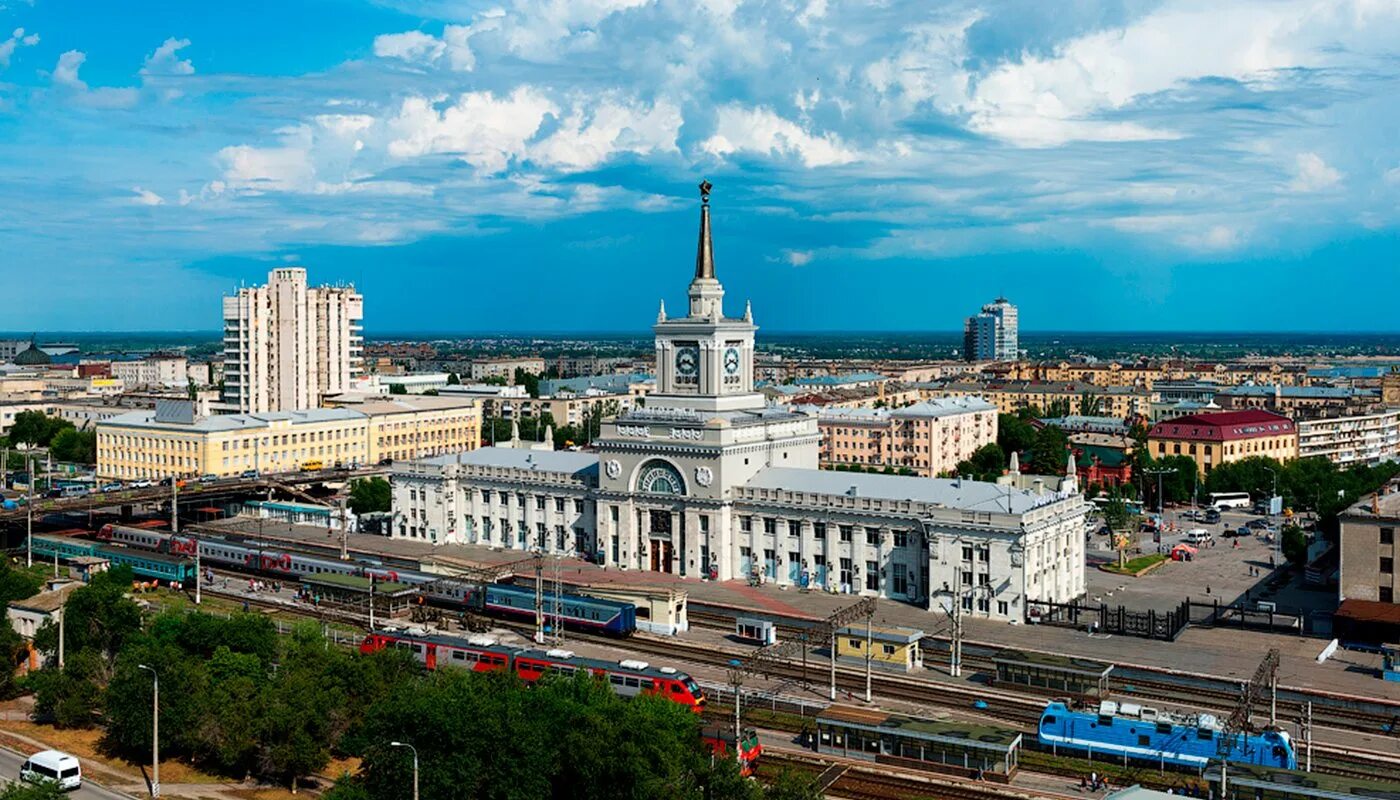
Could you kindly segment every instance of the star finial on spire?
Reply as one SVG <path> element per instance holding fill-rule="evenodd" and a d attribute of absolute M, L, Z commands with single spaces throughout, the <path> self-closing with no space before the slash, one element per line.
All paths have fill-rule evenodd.
<path fill-rule="evenodd" d="M 703 179 L 699 185 L 702 203 L 707 205 L 709 201 L 709 196 L 713 187 L 712 183 L 705 179 Z"/>

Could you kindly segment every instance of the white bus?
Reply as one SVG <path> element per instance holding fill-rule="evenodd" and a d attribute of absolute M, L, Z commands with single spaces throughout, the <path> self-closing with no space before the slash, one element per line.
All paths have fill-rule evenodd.
<path fill-rule="evenodd" d="M 47 750 L 33 754 L 22 765 L 20 771 L 20 780 L 31 783 L 55 783 L 63 792 L 78 789 L 81 785 L 81 768 L 78 759 L 68 754 L 54 750 Z"/>
<path fill-rule="evenodd" d="M 1239 508 L 1248 508 L 1251 504 L 1251 498 L 1249 492 L 1229 492 L 1225 493 L 1210 493 L 1210 504 L 1218 509 Z"/>

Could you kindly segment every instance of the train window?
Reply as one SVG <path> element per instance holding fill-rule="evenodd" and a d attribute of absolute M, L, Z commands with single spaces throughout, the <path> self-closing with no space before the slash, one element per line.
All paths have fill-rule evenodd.
<path fill-rule="evenodd" d="M 625 676 L 625 685 L 629 688 L 637 688 L 640 686 L 640 682 L 638 678 L 630 676 Z"/>
<path fill-rule="evenodd" d="M 1156 732 L 1160 734 L 1170 734 L 1172 731 L 1172 724 L 1169 722 L 1158 722 L 1156 725 Z"/>
<path fill-rule="evenodd" d="M 1057 719 L 1054 715 L 1050 715 L 1042 718 L 1042 727 L 1047 727 L 1052 726 L 1056 724 Z"/>
<path fill-rule="evenodd" d="M 461 651 L 452 651 L 451 656 L 452 660 L 460 661 L 464 661 L 466 658 L 466 654 Z"/>
<path fill-rule="evenodd" d="M 644 690 L 651 690 L 655 688 L 655 683 L 650 680 L 643 679 L 639 681 L 640 688 Z"/>
<path fill-rule="evenodd" d="M 1209 740 L 1213 738 L 1213 731 L 1209 729 L 1197 729 L 1197 735 L 1199 740 Z"/>
<path fill-rule="evenodd" d="M 1111 716 L 1103 715 L 1099 715 L 1098 720 L 1098 724 L 1106 726 L 1111 728 L 1113 720 Z"/>
<path fill-rule="evenodd" d="M 1138 745 L 1144 747 L 1148 746 L 1150 742 L 1150 737 L 1145 734 L 1139 734 L 1137 737 Z"/>
<path fill-rule="evenodd" d="M 625 684 L 625 679 L 623 675 L 613 674 L 609 676 L 610 683 L 614 685 L 621 686 Z"/>

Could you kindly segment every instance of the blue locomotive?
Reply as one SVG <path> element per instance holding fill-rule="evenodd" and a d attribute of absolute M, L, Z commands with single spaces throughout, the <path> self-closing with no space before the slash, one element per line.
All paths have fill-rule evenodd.
<path fill-rule="evenodd" d="M 1097 711 L 1071 709 L 1064 702 L 1052 701 L 1043 710 L 1038 729 L 1038 740 L 1046 746 L 1176 765 L 1199 769 L 1223 757 L 1231 762 L 1289 769 L 1296 769 L 1296 756 L 1288 735 L 1281 731 L 1268 730 L 1255 734 L 1236 733 L 1229 743 L 1222 742 L 1223 728 L 1212 714 L 1181 715 L 1128 703 L 1105 701 L 1099 704 Z"/>

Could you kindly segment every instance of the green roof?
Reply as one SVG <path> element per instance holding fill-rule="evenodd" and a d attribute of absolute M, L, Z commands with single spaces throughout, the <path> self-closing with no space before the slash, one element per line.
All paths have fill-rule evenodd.
<path fill-rule="evenodd" d="M 818 723 L 878 733 L 889 733 L 929 741 L 956 744 L 1003 752 L 1019 746 L 1022 734 L 1018 731 L 965 720 L 939 720 L 919 718 L 872 709 L 837 706 L 830 706 L 818 714 Z"/>
<path fill-rule="evenodd" d="M 1096 456 L 1102 466 L 1113 468 L 1119 466 L 1129 458 L 1123 450 L 1100 445 L 1083 445 L 1077 447 L 1081 450 L 1076 462 L 1078 467 L 1087 467 L 1091 465 Z"/>
<path fill-rule="evenodd" d="M 368 593 L 370 589 L 371 579 L 365 577 L 335 573 L 313 574 L 302 577 L 303 584 L 320 585 L 353 590 Z M 394 594 L 411 590 L 415 587 L 405 583 L 386 581 L 374 581 L 374 589 L 377 594 Z"/>
<path fill-rule="evenodd" d="M 1007 649 L 999 652 L 992 658 L 995 663 L 1023 664 L 1051 668 L 1067 672 L 1100 676 L 1108 674 L 1112 670 L 1113 665 L 1092 660 L 1047 653 Z"/>
<path fill-rule="evenodd" d="M 1400 800 L 1400 782 L 1393 780 L 1371 780 L 1327 774 L 1232 763 L 1229 769 L 1228 780 L 1236 785 L 1294 787 L 1304 787 L 1310 790 L 1310 796 L 1325 798 L 1334 797 L 1338 800 L 1358 798 L 1384 798 L 1388 800 Z M 1206 771 L 1207 781 L 1219 782 L 1219 765 L 1212 765 Z"/>

